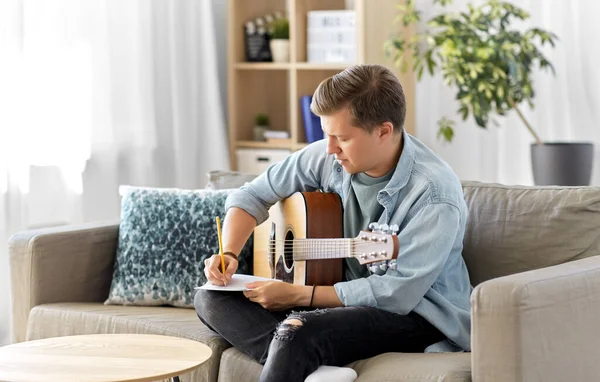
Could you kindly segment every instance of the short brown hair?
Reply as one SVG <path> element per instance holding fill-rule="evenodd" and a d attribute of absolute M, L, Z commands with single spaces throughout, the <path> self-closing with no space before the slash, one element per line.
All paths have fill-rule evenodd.
<path fill-rule="evenodd" d="M 386 122 L 391 122 L 394 127 L 394 131 L 399 133 L 403 131 L 406 113 L 406 102 L 402 86 L 397 78 L 390 70 L 383 66 L 370 64 L 352 66 L 337 74 L 322 81 L 314 93 L 310 108 L 313 113 L 319 116 L 329 115 L 340 110 L 344 107 L 348 107 L 354 125 L 370 132 L 376 127 Z"/>

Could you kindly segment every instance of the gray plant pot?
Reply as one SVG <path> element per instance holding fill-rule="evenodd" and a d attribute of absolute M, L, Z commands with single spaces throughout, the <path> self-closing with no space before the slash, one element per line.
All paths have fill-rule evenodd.
<path fill-rule="evenodd" d="M 592 170 L 594 147 L 592 143 L 582 142 L 564 143 L 559 142 L 555 143 L 531 144 L 531 154 L 534 183 L 538 185 L 581 186 L 585 186 L 590 184 Z"/>

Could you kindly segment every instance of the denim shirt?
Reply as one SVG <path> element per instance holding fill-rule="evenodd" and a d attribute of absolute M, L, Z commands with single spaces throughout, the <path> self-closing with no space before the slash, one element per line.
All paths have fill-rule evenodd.
<path fill-rule="evenodd" d="M 431 346 L 425 351 L 445 351 L 470 350 L 470 299 L 471 287 L 466 266 L 462 256 L 463 240 L 467 219 L 467 209 L 459 179 L 447 164 L 421 142 L 407 133 L 403 133 L 404 147 L 397 166 L 389 182 L 377 195 L 377 199 L 384 209 L 379 223 L 396 224 L 400 227 L 398 237 L 400 246 L 396 269 L 388 268 L 385 274 L 336 283 L 333 287 L 344 306 L 370 306 L 404 315 L 414 311 L 440 330 L 449 339 Z M 271 166 L 251 183 L 247 183 L 227 198 L 226 209 L 237 206 L 256 218 L 258 225 L 268 218 L 268 207 L 298 191 L 315 191 L 336 192 L 344 201 L 350 186 L 350 175 L 326 151 L 326 139 L 314 143 L 288 157 L 284 161 Z"/>

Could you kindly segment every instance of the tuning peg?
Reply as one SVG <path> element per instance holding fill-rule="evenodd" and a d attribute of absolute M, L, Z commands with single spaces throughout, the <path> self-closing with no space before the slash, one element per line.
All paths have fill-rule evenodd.
<path fill-rule="evenodd" d="M 397 235 L 397 234 L 399 230 L 399 226 L 397 224 L 393 224 L 389 226 L 389 230 L 390 230 L 392 235 Z"/>
<path fill-rule="evenodd" d="M 379 224 L 375 222 L 373 222 L 369 224 L 369 228 L 371 231 L 375 231 L 379 229 Z"/>
<path fill-rule="evenodd" d="M 369 269 L 373 274 L 382 275 L 386 272 L 384 271 L 386 270 L 382 269 L 382 265 L 385 265 L 385 262 L 381 261 L 382 262 L 376 262 L 370 265 L 369 268 Z"/>
<path fill-rule="evenodd" d="M 389 268 L 393 270 L 396 270 L 397 266 L 395 258 L 394 260 L 390 260 L 388 264 Z"/>
<path fill-rule="evenodd" d="M 384 223 L 379 226 L 379 229 L 382 233 L 387 234 L 389 229 L 389 225 Z"/>

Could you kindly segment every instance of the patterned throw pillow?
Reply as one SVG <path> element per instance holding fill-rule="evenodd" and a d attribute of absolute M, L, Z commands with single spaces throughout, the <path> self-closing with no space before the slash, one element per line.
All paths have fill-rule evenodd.
<path fill-rule="evenodd" d="M 220 216 L 222 220 L 225 213 L 224 206 L 227 196 L 235 190 L 190 190 L 147 188 L 123 186 L 119 189 L 122 196 L 121 218 L 116 259 L 110 292 L 105 304 L 139 305 L 170 305 L 180 307 L 193 307 L 195 287 L 207 282 L 204 273 L 204 260 L 219 251 L 215 217 Z M 239 256 L 239 265 L 237 273 L 251 273 L 252 255 L 252 236 Z"/>

